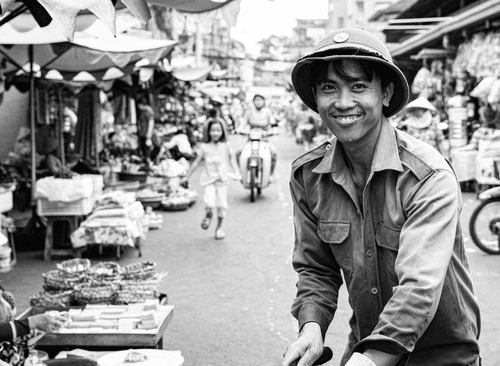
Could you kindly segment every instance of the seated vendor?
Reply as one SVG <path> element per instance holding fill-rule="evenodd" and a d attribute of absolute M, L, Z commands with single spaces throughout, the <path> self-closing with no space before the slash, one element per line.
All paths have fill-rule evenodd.
<path fill-rule="evenodd" d="M 82 159 L 80 155 L 76 154 L 71 154 L 67 156 L 66 161 L 67 159 L 66 165 L 63 164 L 57 153 L 57 150 L 55 150 L 45 156 L 45 166 L 48 171 L 49 175 L 51 175 L 60 178 L 70 178 L 74 173 L 81 174 L 100 174 L 100 172 Z"/>
<path fill-rule="evenodd" d="M 167 151 L 174 160 L 178 160 L 184 158 L 187 160 L 192 160 L 194 157 L 193 149 L 186 134 L 183 130 L 174 127 L 170 129 L 168 134 L 163 137 L 167 139 L 162 145 L 157 157 L 161 158 Z"/>
<path fill-rule="evenodd" d="M 0 285 L 0 360 L 7 362 L 12 365 L 22 365 L 23 363 L 27 347 L 25 338 L 33 331 L 37 330 L 45 332 L 55 331 L 61 328 L 67 319 L 57 313 L 46 313 L 33 315 L 21 320 L 14 320 L 16 309 L 14 297 L 11 293 L 6 291 Z"/>
<path fill-rule="evenodd" d="M 460 150 L 478 150 L 480 142 L 490 138 L 496 133 L 498 133 L 500 126 L 500 112 L 493 110 L 489 104 L 487 104 L 480 107 L 478 111 L 480 119 L 481 125 L 477 130 L 475 130 L 471 138 L 470 143 L 460 148 Z"/>

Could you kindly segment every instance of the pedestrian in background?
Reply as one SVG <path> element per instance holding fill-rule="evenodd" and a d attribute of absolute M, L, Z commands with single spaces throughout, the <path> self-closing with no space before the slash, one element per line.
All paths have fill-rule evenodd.
<path fill-rule="evenodd" d="M 444 156 L 448 157 L 448 149 L 443 132 L 438 127 L 440 120 L 437 109 L 434 106 L 430 101 L 423 97 L 419 97 L 406 106 L 407 117 L 403 122 L 406 132 L 410 135 L 418 139 L 431 145 Z"/>
<path fill-rule="evenodd" d="M 145 100 L 141 99 L 138 104 L 138 109 L 139 113 L 138 122 L 139 147 L 145 159 L 149 159 L 153 148 L 152 138 L 153 136 L 155 121 L 155 117 L 153 109 L 148 105 L 147 105 Z"/>
<path fill-rule="evenodd" d="M 460 219 L 462 200 L 459 184 L 451 166 L 441 154 L 426 144 L 393 127 L 388 119 L 402 109 L 408 101 L 409 87 L 403 73 L 395 66 L 385 45 L 373 34 L 360 29 L 346 28 L 328 33 L 311 53 L 298 60 L 292 72 L 292 82 L 297 93 L 307 106 L 317 113 L 335 137 L 297 159 L 292 165 L 291 190 L 294 206 L 295 244 L 292 264 L 298 273 L 297 294 L 291 313 L 298 319 L 300 332 L 297 340 L 289 346 L 284 356 L 283 365 L 288 366 L 298 360 L 298 366 L 310 365 L 322 354 L 324 338 L 336 311 L 340 288 L 345 280 L 353 313 L 350 322 L 351 329 L 340 365 L 355 366 L 480 365 L 479 348 L 480 314 L 471 279 Z"/>
<path fill-rule="evenodd" d="M 236 179 L 240 176 L 239 170 L 236 161 L 235 153 L 227 139 L 227 134 L 225 124 L 219 117 L 208 120 L 203 142 L 199 147 L 196 158 L 190 168 L 187 175 L 188 180 L 193 173 L 201 164 L 203 169 L 200 180 L 200 184 L 204 187 L 204 192 L 203 196 L 206 212 L 201 224 L 201 227 L 206 230 L 210 227 L 212 220 L 214 211 L 216 211 L 217 217 L 217 224 L 215 234 L 215 238 L 220 240 L 225 238 L 225 233 L 222 226 L 226 215 L 228 206 L 227 199 L 229 180 L 230 175 Z"/>

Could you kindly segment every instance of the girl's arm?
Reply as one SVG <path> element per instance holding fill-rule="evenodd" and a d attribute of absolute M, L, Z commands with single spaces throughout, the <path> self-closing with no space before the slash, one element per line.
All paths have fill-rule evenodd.
<path fill-rule="evenodd" d="M 198 155 L 193 162 L 190 167 L 187 173 L 186 180 L 188 180 L 193 173 L 198 167 L 202 161 L 203 160 L 203 156 L 202 155 Z"/>

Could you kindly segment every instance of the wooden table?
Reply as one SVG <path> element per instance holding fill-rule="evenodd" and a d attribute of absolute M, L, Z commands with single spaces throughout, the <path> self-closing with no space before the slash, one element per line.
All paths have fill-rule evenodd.
<path fill-rule="evenodd" d="M 128 333 L 109 330 L 109 332 L 91 333 L 46 333 L 36 344 L 36 348 L 46 351 L 51 357 L 63 350 L 70 350 L 76 348 L 84 348 L 88 350 L 102 350 L 106 349 L 108 351 L 135 348 L 146 348 L 165 349 L 163 345 L 163 336 L 167 328 L 173 317 L 174 306 L 170 305 L 164 305 L 163 307 L 167 308 L 167 314 L 158 328 L 150 332 L 142 331 L 132 332 Z M 45 308 L 30 308 L 20 315 L 17 319 L 22 319 L 34 314 L 38 314 L 51 310 L 65 311 L 68 308 Z"/>

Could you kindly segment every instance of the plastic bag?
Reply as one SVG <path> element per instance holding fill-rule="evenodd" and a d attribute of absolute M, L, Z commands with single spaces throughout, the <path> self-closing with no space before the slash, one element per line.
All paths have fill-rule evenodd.
<path fill-rule="evenodd" d="M 492 105 L 496 105 L 500 104 L 500 78 L 493 83 L 491 90 L 487 98 L 487 102 Z"/>
<path fill-rule="evenodd" d="M 416 94 L 420 96 L 425 96 L 427 95 L 422 95 L 422 93 L 427 93 L 427 90 L 432 87 L 432 77 L 431 73 L 427 68 L 423 67 L 417 72 L 417 73 L 412 84 L 411 89 L 412 93 Z"/>
<path fill-rule="evenodd" d="M 488 76 L 484 78 L 483 78 L 474 89 L 470 92 L 470 96 L 478 99 L 486 103 L 488 101 L 488 97 L 496 80 L 496 78 L 492 76 Z"/>

